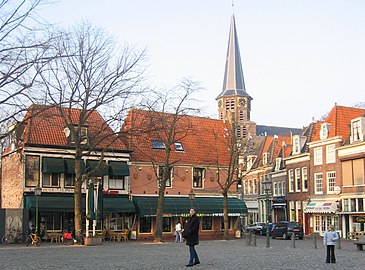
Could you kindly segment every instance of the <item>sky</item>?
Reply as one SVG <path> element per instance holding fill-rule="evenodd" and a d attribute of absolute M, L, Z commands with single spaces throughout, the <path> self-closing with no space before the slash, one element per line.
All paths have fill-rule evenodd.
<path fill-rule="evenodd" d="M 149 84 L 163 87 L 177 85 L 182 78 L 187 77 L 199 82 L 203 89 L 198 97 L 203 116 L 217 118 L 217 103 L 215 98 L 222 90 L 226 54 L 231 15 L 235 14 L 236 25 L 241 53 L 246 90 L 253 97 L 251 115 L 251 120 L 260 125 L 268 125 L 300 128 L 320 119 L 330 111 L 336 103 L 343 106 L 353 106 L 365 100 L 365 0 L 236 0 L 232 8 L 232 0 L 64 0 L 60 0 L 41 8 L 39 14 L 49 22 L 68 27 L 86 20 L 97 26 L 102 27 L 111 34 L 122 44 L 128 44 L 142 50 L 147 48 Z"/>

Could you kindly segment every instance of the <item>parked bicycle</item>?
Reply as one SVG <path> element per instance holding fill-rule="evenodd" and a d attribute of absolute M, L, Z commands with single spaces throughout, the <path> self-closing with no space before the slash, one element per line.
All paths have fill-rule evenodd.
<path fill-rule="evenodd" d="M 36 233 L 32 233 L 30 234 L 29 234 L 26 242 L 26 246 L 33 245 L 39 246 L 41 243 L 41 239 Z"/>
<path fill-rule="evenodd" d="M 222 239 L 224 234 L 224 230 L 218 229 L 220 230 L 216 230 L 213 235 L 213 239 Z"/>
<path fill-rule="evenodd" d="M 1 240 L 3 244 L 10 244 L 15 243 L 21 244 L 25 242 L 26 240 L 26 235 L 21 232 L 18 231 L 14 229 L 15 230 L 12 230 L 7 234 L 4 235 Z"/>

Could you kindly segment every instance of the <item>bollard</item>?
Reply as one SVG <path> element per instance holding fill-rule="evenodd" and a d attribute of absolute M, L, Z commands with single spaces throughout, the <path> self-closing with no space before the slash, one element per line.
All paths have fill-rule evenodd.
<path fill-rule="evenodd" d="M 256 234 L 253 234 L 253 246 L 256 247 L 257 245 L 256 238 Z"/>
<path fill-rule="evenodd" d="M 338 249 L 341 249 L 341 238 L 339 235 L 338 244 Z"/>
<path fill-rule="evenodd" d="M 296 239 L 295 234 L 292 234 L 292 239 L 291 237 L 292 243 L 292 247 L 295 248 L 296 248 L 295 243 Z"/>
<path fill-rule="evenodd" d="M 317 249 L 318 248 L 317 245 L 317 238 L 315 233 L 313 236 L 314 248 Z"/>

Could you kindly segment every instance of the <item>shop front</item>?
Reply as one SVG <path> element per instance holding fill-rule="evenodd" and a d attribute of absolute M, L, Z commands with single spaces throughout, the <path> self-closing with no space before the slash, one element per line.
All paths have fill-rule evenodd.
<path fill-rule="evenodd" d="M 37 200 L 38 198 L 39 224 L 40 235 L 46 240 L 48 234 L 53 233 L 73 232 L 74 228 L 74 198 L 73 194 L 62 195 L 58 194 L 43 194 L 37 198 L 32 194 L 25 194 L 24 199 L 25 203 L 25 207 L 29 212 L 29 222 L 35 225 L 35 216 Z M 97 220 L 96 230 L 99 231 L 105 230 L 119 231 L 132 228 L 136 213 L 134 205 L 128 198 L 127 196 L 113 195 L 109 195 L 102 198 L 102 214 L 99 220 Z M 82 207 L 83 213 L 82 219 L 84 223 L 82 228 L 85 228 L 85 208 L 86 200 L 84 195 L 82 198 Z"/>
<path fill-rule="evenodd" d="M 223 197 L 197 197 L 193 199 L 190 199 L 186 197 L 164 197 L 163 233 L 165 239 L 174 239 L 173 232 L 174 232 L 175 224 L 179 221 L 184 226 L 185 222 L 189 215 L 189 208 L 194 207 L 200 220 L 200 230 L 199 234 L 201 239 L 212 239 L 215 232 L 224 228 L 223 215 Z M 138 221 L 134 229 L 136 232 L 138 240 L 150 240 L 154 238 L 156 222 L 157 196 L 134 196 L 133 198 L 138 214 Z M 242 217 L 247 215 L 247 208 L 245 202 L 236 198 L 228 198 L 229 233 L 232 237 L 236 231 L 240 228 Z"/>
<path fill-rule="evenodd" d="M 310 220 L 310 233 L 316 233 L 322 236 L 327 229 L 329 225 L 334 225 L 336 231 L 337 231 L 341 234 L 340 230 L 339 217 L 337 211 L 338 207 L 336 202 L 324 201 L 326 202 L 312 201 L 306 205 L 304 212 L 305 214 L 309 214 Z"/>

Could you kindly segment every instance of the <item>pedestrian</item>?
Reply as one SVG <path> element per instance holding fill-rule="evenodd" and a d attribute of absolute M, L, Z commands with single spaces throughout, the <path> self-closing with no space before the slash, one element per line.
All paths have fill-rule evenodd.
<path fill-rule="evenodd" d="M 324 245 L 328 248 L 327 249 L 326 263 L 336 263 L 335 252 L 335 242 L 340 239 L 339 238 L 338 234 L 335 230 L 333 225 L 329 225 L 329 227 L 327 231 L 325 232 L 323 240 Z"/>
<path fill-rule="evenodd" d="M 177 243 L 182 242 L 182 227 L 180 222 L 178 221 L 176 225 L 175 226 L 175 231 L 176 235 L 175 236 L 175 242 Z"/>
<path fill-rule="evenodd" d="M 199 244 L 199 238 L 198 234 L 199 230 L 199 220 L 195 213 L 195 209 L 191 208 L 189 212 L 190 216 L 187 220 L 183 234 L 183 236 L 186 240 L 186 245 L 190 246 L 189 247 L 190 257 L 189 262 L 186 266 L 186 267 L 190 267 L 197 264 L 200 264 L 199 258 L 194 246 Z"/>

